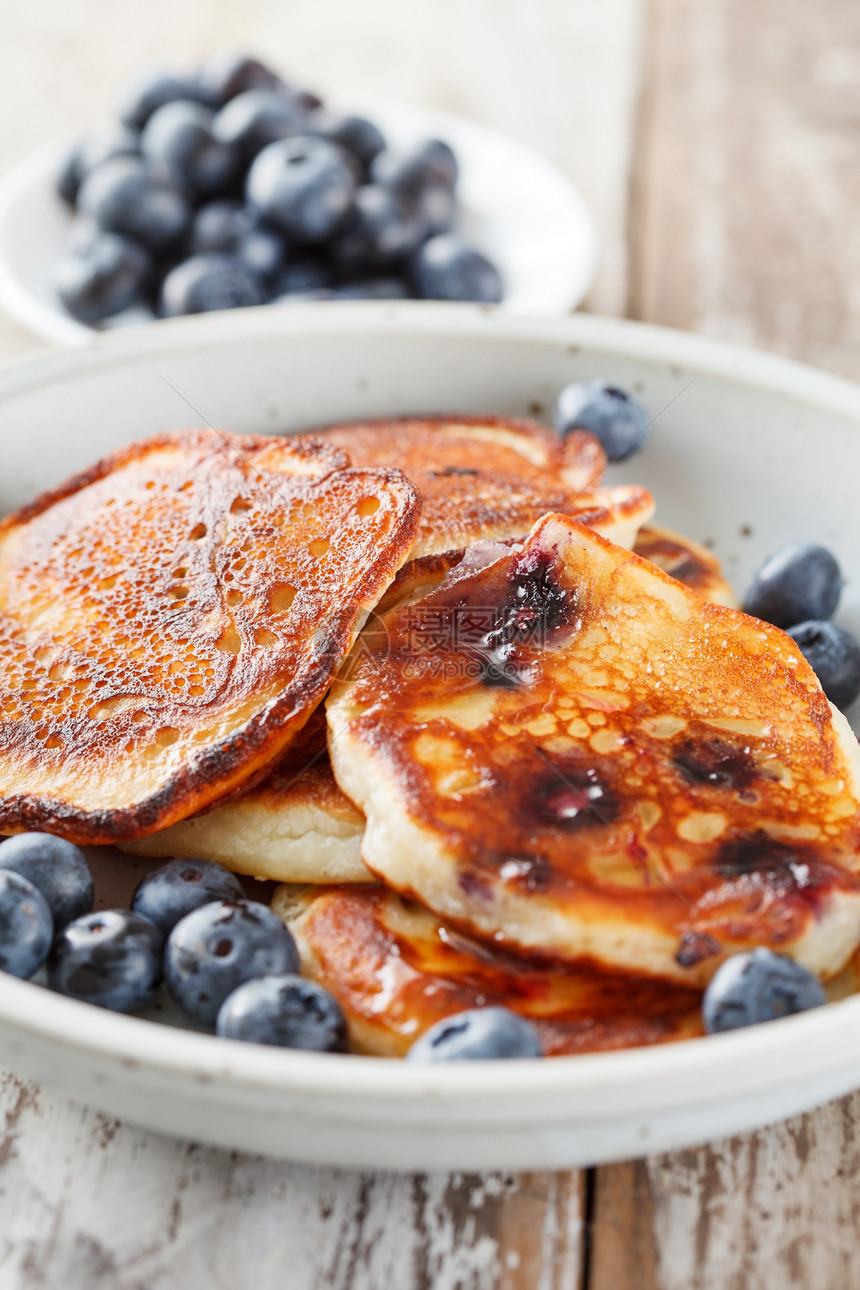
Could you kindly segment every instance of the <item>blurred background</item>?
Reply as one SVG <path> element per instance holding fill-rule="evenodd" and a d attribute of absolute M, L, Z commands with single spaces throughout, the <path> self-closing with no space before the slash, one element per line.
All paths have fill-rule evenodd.
<path fill-rule="evenodd" d="M 586 304 L 592 311 L 633 316 L 772 348 L 852 375 L 860 330 L 860 226 L 855 213 L 860 195 L 860 6 L 853 0 L 567 0 L 245 0 L 149 0 L 144 4 L 121 0 L 3 0 L 0 51 L 0 172 L 47 141 L 69 139 L 110 119 L 121 85 L 144 64 L 180 68 L 226 48 L 253 51 L 295 81 L 341 102 L 368 93 L 451 110 L 496 127 L 542 151 L 578 186 L 591 212 L 599 239 L 600 265 Z M 32 339 L 4 319 L 2 336 L 5 355 L 30 347 Z"/>

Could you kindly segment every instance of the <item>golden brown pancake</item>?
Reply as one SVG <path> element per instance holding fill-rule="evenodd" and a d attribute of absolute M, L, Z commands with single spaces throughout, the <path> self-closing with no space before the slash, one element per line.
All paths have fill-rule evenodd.
<path fill-rule="evenodd" d="M 654 500 L 646 489 L 633 485 L 597 488 L 607 459 L 595 436 L 577 430 L 564 439 L 553 430 L 532 421 L 509 418 L 471 416 L 413 418 L 346 423 L 320 431 L 323 438 L 348 452 L 354 465 L 402 468 L 420 491 L 424 499 L 421 524 L 412 556 L 417 557 L 463 547 L 482 539 L 522 538 L 539 517 L 551 510 L 570 513 L 622 545 L 632 545 L 639 526 L 653 514 Z"/>
<path fill-rule="evenodd" d="M 137 839 L 118 843 L 121 849 L 132 854 L 156 858 L 192 857 L 215 861 L 236 872 L 261 878 L 293 883 L 334 883 L 374 881 L 359 856 L 365 819 L 335 783 L 327 748 L 325 714 L 319 708 L 281 759 L 259 784 L 168 828 Z"/>
<path fill-rule="evenodd" d="M 211 431 L 190 431 L 131 444 L 0 524 L 0 831 L 44 829 L 78 842 L 98 843 L 137 836 L 184 818 L 260 774 L 290 743 L 321 699 L 362 623 L 404 560 L 414 540 L 421 504 L 411 484 L 396 470 L 346 470 L 343 453 L 314 439 L 230 437 Z"/>
<path fill-rule="evenodd" d="M 838 972 L 860 941 L 860 749 L 844 717 L 831 708 L 804 657 L 785 633 L 732 609 L 710 604 L 654 566 L 561 516 L 546 516 L 521 548 L 486 547 L 483 568 L 476 548 L 432 590 L 425 584 L 373 621 L 329 697 L 330 750 L 337 783 L 368 817 L 362 856 L 373 873 L 468 935 L 555 965 L 587 958 L 611 967 L 703 985 L 726 955 L 759 944 L 792 955 L 826 979 Z"/>
<path fill-rule="evenodd" d="M 664 527 L 649 523 L 640 527 L 632 549 L 637 553 L 711 602 L 734 608 L 738 608 L 738 601 L 722 570 L 720 563 L 712 552 L 686 536 Z"/>
<path fill-rule="evenodd" d="M 353 1051 L 385 1056 L 402 1056 L 420 1035 L 438 1020 L 467 1009 L 488 1005 L 509 1007 L 535 1024 L 545 1056 L 608 1050 L 686 1038 L 702 1033 L 700 991 L 640 976 L 609 972 L 588 964 L 566 970 L 541 969 L 461 936 L 425 910 L 378 885 L 348 888 L 278 888 L 271 905 L 295 934 L 304 972 L 332 992 L 345 1012 Z"/>

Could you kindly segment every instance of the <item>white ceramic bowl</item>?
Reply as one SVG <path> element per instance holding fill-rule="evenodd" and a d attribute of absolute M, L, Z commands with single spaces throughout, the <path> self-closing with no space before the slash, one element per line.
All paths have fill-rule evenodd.
<path fill-rule="evenodd" d="M 89 347 L 57 353 L 0 372 L 0 503 L 6 509 L 132 437 L 208 421 L 231 432 L 287 432 L 337 418 L 443 410 L 547 413 L 558 389 L 570 379 L 607 375 L 639 392 L 656 417 L 652 444 L 622 472 L 655 490 L 661 520 L 713 543 L 739 587 L 764 555 L 793 537 L 815 538 L 834 547 L 850 576 L 860 558 L 856 479 L 860 478 L 860 388 L 787 362 L 648 327 L 581 317 L 555 322 L 525 321 L 473 307 L 336 304 L 254 310 L 180 321 L 100 338 Z M 90 1008 L 4 976 L 0 980 L 0 1062 L 122 1118 L 159 1130 L 234 1147 L 318 1162 L 401 1168 L 554 1168 L 641 1155 L 740 1131 L 805 1109 L 860 1085 L 860 997 L 747 1031 L 653 1048 L 531 1062 L 512 1061 L 420 1069 L 394 1060 L 309 1055 L 235 1043 Z M 860 629 L 860 585 L 855 578 L 848 585 L 840 621 Z"/>
<path fill-rule="evenodd" d="M 549 317 L 566 315 L 583 299 L 596 269 L 592 223 L 579 193 L 559 170 L 534 150 L 500 133 L 456 115 L 377 100 L 365 100 L 350 109 L 361 110 L 379 124 L 392 146 L 404 147 L 428 137 L 440 137 L 451 143 L 460 161 L 458 232 L 500 266 L 506 288 L 504 307 L 514 313 Z M 0 305 L 36 334 L 53 341 L 76 344 L 91 338 L 94 329 L 76 321 L 62 307 L 52 287 L 53 267 L 67 238 L 72 216 L 54 191 L 54 176 L 64 149 L 51 146 L 22 161 L 0 183 Z M 108 329 L 126 321 L 124 316 L 106 322 Z M 139 322 L 140 313 L 128 317 Z"/>

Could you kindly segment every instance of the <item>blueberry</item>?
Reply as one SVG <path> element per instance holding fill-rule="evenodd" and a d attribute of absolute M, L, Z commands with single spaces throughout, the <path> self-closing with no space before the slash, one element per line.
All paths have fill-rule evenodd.
<path fill-rule="evenodd" d="M 183 240 L 191 224 L 191 208 L 184 194 L 142 159 L 131 157 L 116 157 L 99 166 L 84 179 L 78 195 L 78 208 L 105 230 L 134 238 L 156 254 L 169 253 Z"/>
<path fill-rule="evenodd" d="M 425 235 L 429 237 L 450 232 L 454 225 L 456 214 L 456 199 L 453 189 L 442 183 L 431 183 L 424 186 L 418 195 L 418 212 L 425 228 Z"/>
<path fill-rule="evenodd" d="M 318 984 L 295 975 L 272 975 L 249 981 L 234 991 L 226 998 L 217 1015 L 216 1032 L 221 1037 L 244 1041 L 318 1052 L 344 1052 L 346 1047 L 346 1022 L 340 1006 L 331 994 Z"/>
<path fill-rule="evenodd" d="M 357 190 L 353 209 L 343 230 L 328 246 L 327 253 L 332 263 L 343 275 L 366 273 L 402 261 L 420 246 L 426 235 L 426 225 L 416 201 L 399 195 L 379 185 L 365 185 Z"/>
<path fill-rule="evenodd" d="M 263 304 L 266 297 L 258 277 L 236 257 L 222 254 L 211 253 L 194 256 L 180 263 L 167 274 L 162 285 L 159 308 L 162 316 L 168 317 Z"/>
<path fill-rule="evenodd" d="M 247 55 L 228 52 L 214 58 L 204 65 L 198 73 L 197 82 L 208 101 L 219 107 L 243 93 L 260 89 L 284 89 L 283 83 L 280 77 L 259 61 Z"/>
<path fill-rule="evenodd" d="M 241 156 L 236 145 L 216 138 L 213 133 L 214 116 L 211 111 L 198 103 L 181 100 L 164 105 L 152 114 L 141 136 L 141 146 L 144 156 L 167 167 L 184 181 L 195 195 L 206 198 L 224 192 L 238 176 Z"/>
<path fill-rule="evenodd" d="M 364 300 L 405 299 L 412 298 L 412 293 L 408 284 L 403 279 L 392 277 L 380 277 L 361 280 L 336 287 L 332 293 L 332 298 L 347 300 Z"/>
<path fill-rule="evenodd" d="M 743 604 L 745 612 L 781 628 L 788 628 L 807 621 L 829 619 L 836 610 L 842 590 L 842 577 L 840 567 L 831 552 L 817 544 L 796 542 L 786 546 L 765 561 L 756 574 Z"/>
<path fill-rule="evenodd" d="M 354 115 L 335 116 L 329 113 L 319 111 L 310 115 L 307 122 L 308 133 L 320 136 L 338 145 L 354 156 L 365 172 L 373 161 L 386 147 L 385 137 L 374 123 L 363 117 Z"/>
<path fill-rule="evenodd" d="M 827 999 L 821 984 L 809 970 L 787 957 L 776 954 L 764 947 L 737 954 L 722 963 L 708 986 L 703 999 L 703 1017 L 706 1031 L 711 1035 L 768 1021 L 823 1005 Z"/>
<path fill-rule="evenodd" d="M 594 380 L 581 383 L 572 383 L 561 391 L 556 405 L 555 425 L 563 436 L 577 429 L 587 430 L 598 438 L 610 462 L 619 462 L 627 459 L 642 449 L 650 438 L 651 428 L 648 413 L 641 403 L 622 388 L 600 380 Z"/>
<path fill-rule="evenodd" d="M 411 267 L 412 275 L 418 295 L 423 298 L 456 301 L 472 301 L 484 303 L 497 303 L 503 298 L 503 283 L 498 270 L 487 258 L 451 234 L 441 234 L 429 239 L 414 256 Z"/>
<path fill-rule="evenodd" d="M 333 280 L 331 268 L 322 261 L 310 255 L 290 259 L 279 277 L 275 292 L 276 296 L 280 297 L 329 287 Z"/>
<path fill-rule="evenodd" d="M 267 283 L 277 277 L 284 266 L 285 250 L 282 238 L 273 230 L 259 225 L 250 211 L 236 201 L 221 198 L 201 208 L 195 217 L 190 239 L 190 249 L 195 254 L 213 252 L 235 255 L 244 266 Z"/>
<path fill-rule="evenodd" d="M 407 152 L 400 153 L 392 150 L 380 152 L 371 166 L 371 176 L 374 181 L 407 191 L 416 192 L 426 185 L 440 183 L 452 188 L 456 185 L 459 169 L 456 157 L 449 145 L 442 140 L 430 139 Z"/>
<path fill-rule="evenodd" d="M 279 918 L 264 905 L 245 901 L 229 902 L 218 901 L 205 905 L 184 917 L 174 928 L 167 942 L 165 968 L 168 985 L 175 998 L 193 1020 L 210 1027 L 214 1025 L 220 1007 L 229 994 L 248 981 L 264 976 L 297 973 L 299 964 L 298 953 L 293 938 Z"/>
<path fill-rule="evenodd" d="M 50 949 L 53 933 L 53 923 L 49 906 L 45 898 L 35 885 L 20 873 L 5 869 L 0 871 L 0 969 L 22 979 L 28 979 L 43 963 Z"/>
<path fill-rule="evenodd" d="M 252 89 L 233 98 L 221 111 L 215 119 L 213 130 L 216 138 L 238 150 L 246 164 L 251 162 L 264 147 L 276 141 L 301 134 L 304 127 L 305 115 L 298 107 L 281 93 L 270 89 Z"/>
<path fill-rule="evenodd" d="M 290 238 L 307 243 L 325 242 L 341 223 L 352 205 L 356 186 L 354 177 L 335 145 L 318 138 L 301 136 L 270 144 L 255 159 L 248 174 L 246 192 L 249 203 L 268 221 Z"/>
<path fill-rule="evenodd" d="M 860 693 L 860 643 L 847 631 L 829 621 L 808 621 L 789 628 L 788 633 L 795 641 L 815 673 L 828 699 L 838 708 L 844 709 L 850 706 Z"/>
<path fill-rule="evenodd" d="M 177 100 L 208 101 L 208 95 L 195 77 L 175 75 L 149 71 L 141 74 L 127 87 L 122 97 L 119 110 L 120 120 L 128 127 L 139 130 L 143 128 L 155 111 L 166 104 Z"/>
<path fill-rule="evenodd" d="M 14 871 L 27 879 L 41 892 L 50 909 L 54 927 L 58 930 L 74 919 L 92 910 L 94 895 L 93 879 L 83 852 L 71 843 L 47 833 L 32 832 L 11 837 L 0 844 L 0 870 Z"/>
<path fill-rule="evenodd" d="M 152 267 L 150 257 L 140 245 L 126 237 L 89 226 L 54 266 L 54 285 L 64 306 L 74 317 L 87 324 L 92 324 L 139 303 Z"/>
<path fill-rule="evenodd" d="M 56 938 L 48 960 L 48 980 L 52 988 L 67 996 L 118 1012 L 132 1012 L 143 1006 L 153 995 L 161 979 L 163 938 L 157 928 L 139 913 L 121 909 L 92 912 L 68 924 Z"/>
<path fill-rule="evenodd" d="M 88 173 L 104 162 L 118 156 L 134 156 L 140 153 L 140 141 L 137 131 L 119 128 L 109 132 L 84 139 L 67 153 L 57 175 L 56 185 L 59 195 L 71 206 L 75 205 L 80 184 Z"/>
<path fill-rule="evenodd" d="M 500 1007 L 485 1007 L 462 1012 L 440 1020 L 414 1043 L 407 1054 L 407 1060 L 422 1063 L 433 1063 L 446 1061 L 479 1060 L 540 1057 L 542 1053 L 537 1033 L 531 1023 L 510 1010 Z"/>
<path fill-rule="evenodd" d="M 146 875 L 138 885 L 132 897 L 131 908 L 154 924 L 165 938 L 182 918 L 196 909 L 217 900 L 226 901 L 244 900 L 244 890 L 235 875 L 216 863 L 197 859 L 175 859 Z"/>

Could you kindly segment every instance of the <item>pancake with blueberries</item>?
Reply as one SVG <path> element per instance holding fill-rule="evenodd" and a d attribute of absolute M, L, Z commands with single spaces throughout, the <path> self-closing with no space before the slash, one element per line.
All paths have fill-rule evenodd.
<path fill-rule="evenodd" d="M 585 431 L 573 431 L 563 438 L 555 431 L 530 420 L 495 417 L 435 417 L 354 422 L 330 427 L 319 432 L 324 440 L 347 451 L 354 465 L 395 467 L 403 470 L 423 495 L 422 519 L 412 556 L 418 557 L 459 548 L 484 539 L 522 538 L 537 519 L 551 510 L 569 513 L 620 545 L 631 546 L 639 528 L 654 513 L 652 494 L 638 485 L 598 487 L 607 459 L 596 437 Z"/>
<path fill-rule="evenodd" d="M 544 1055 L 553 1056 L 668 1042 L 702 1034 L 700 990 L 587 965 L 566 969 L 540 968 L 458 934 L 425 909 L 378 885 L 347 888 L 278 888 L 271 904 L 295 936 L 305 974 L 333 993 L 346 1017 L 352 1051 L 382 1056 L 402 1056 L 419 1036 L 441 1019 L 474 1007 L 504 1006 L 534 1023 Z"/>
<path fill-rule="evenodd" d="M 426 580 L 373 620 L 329 697 L 330 753 L 337 782 L 368 818 L 361 857 L 379 878 L 462 932 L 506 951 L 554 964 L 590 961 L 701 986 L 728 954 L 760 944 L 791 955 L 825 979 L 839 971 L 860 941 L 860 749 L 844 717 L 831 707 L 801 653 L 783 632 L 732 609 L 710 603 L 644 560 L 557 514 L 541 519 L 521 547 L 486 546 L 430 584 Z"/>
<path fill-rule="evenodd" d="M 637 554 L 650 561 L 709 601 L 734 608 L 738 608 L 738 601 L 722 570 L 720 563 L 711 551 L 687 536 L 651 522 L 640 527 L 632 548 Z"/>
<path fill-rule="evenodd" d="M 0 831 L 45 830 L 76 842 L 105 843 L 166 827 L 261 776 L 291 743 L 320 702 L 363 622 L 409 553 L 417 528 L 421 501 L 403 473 L 382 469 L 350 469 L 342 451 L 314 439 L 229 436 L 205 429 L 158 437 L 123 449 L 0 523 L 0 711 Z"/>
<path fill-rule="evenodd" d="M 319 708 L 281 759 L 260 783 L 183 821 L 143 837 L 118 843 L 123 852 L 153 858 L 197 858 L 217 862 L 233 871 L 263 879 L 295 883 L 338 883 L 369 882 L 374 880 L 359 856 L 365 819 L 335 783 L 327 748 L 325 714 Z"/>

